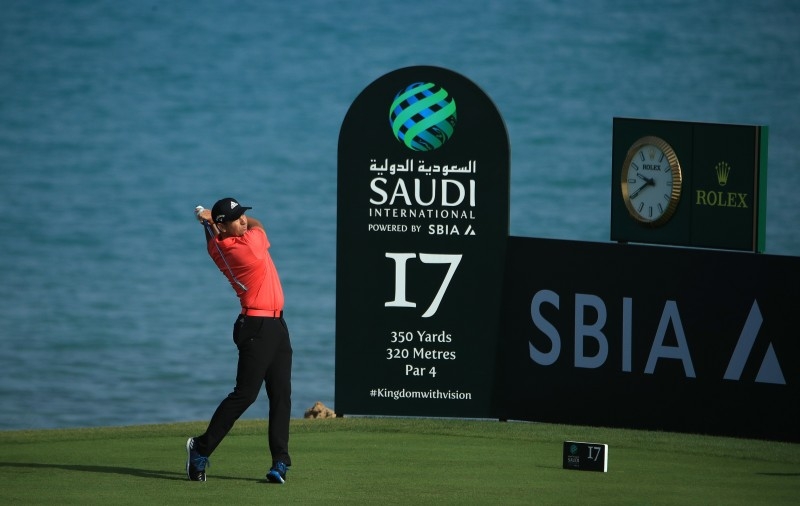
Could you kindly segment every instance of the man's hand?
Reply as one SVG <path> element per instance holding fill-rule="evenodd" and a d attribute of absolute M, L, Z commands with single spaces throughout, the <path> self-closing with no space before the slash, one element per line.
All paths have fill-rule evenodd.
<path fill-rule="evenodd" d="M 250 216 L 247 216 L 247 227 L 248 229 L 259 228 L 264 229 L 263 224 L 257 219 Z"/>
<path fill-rule="evenodd" d="M 207 242 L 219 235 L 219 231 L 215 223 L 213 223 L 211 211 L 206 209 L 202 206 L 198 205 L 195 209 L 195 215 L 198 221 L 204 225 L 204 232 Z"/>
<path fill-rule="evenodd" d="M 212 224 L 212 218 L 211 211 L 207 209 L 203 208 L 203 206 L 197 206 L 195 209 L 195 215 L 199 222 L 206 221 Z"/>

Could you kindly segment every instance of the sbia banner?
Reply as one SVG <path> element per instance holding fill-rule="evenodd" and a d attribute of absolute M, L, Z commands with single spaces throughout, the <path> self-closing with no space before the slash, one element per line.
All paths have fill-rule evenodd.
<path fill-rule="evenodd" d="M 335 391 L 336 411 L 345 414 L 488 417 L 492 398 L 509 210 L 509 144 L 504 121 L 487 95 L 468 79 L 450 70 L 427 65 L 397 69 L 372 82 L 354 101 L 344 119 L 339 136 L 338 157 L 336 355 Z"/>
<path fill-rule="evenodd" d="M 587 425 L 596 425 L 800 441 L 800 344 L 796 319 L 800 273 L 798 258 L 694 249 L 593 243 L 509 237 L 502 342 L 502 377 L 497 390 L 501 418 Z"/>

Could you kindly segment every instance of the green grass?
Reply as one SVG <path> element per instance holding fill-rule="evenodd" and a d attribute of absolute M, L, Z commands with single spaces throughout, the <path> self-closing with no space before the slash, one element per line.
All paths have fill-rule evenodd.
<path fill-rule="evenodd" d="M 204 423 L 107 428 L 0 432 L 0 504 L 237 504 L 272 503 L 307 504 L 409 504 L 710 505 L 796 505 L 800 496 L 800 444 L 629 430 L 475 420 L 347 418 L 327 420 L 293 420 L 291 438 L 292 466 L 285 486 L 267 484 L 263 478 L 270 463 L 266 450 L 266 422 L 241 420 L 214 454 L 206 483 L 187 482 L 184 471 L 186 437 L 203 432 Z M 562 442 L 572 439 L 609 444 L 609 469 L 607 473 L 562 470 Z"/>

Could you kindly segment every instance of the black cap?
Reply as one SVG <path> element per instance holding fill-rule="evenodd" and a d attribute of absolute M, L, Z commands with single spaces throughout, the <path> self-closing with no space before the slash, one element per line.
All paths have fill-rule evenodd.
<path fill-rule="evenodd" d="M 250 207 L 241 206 L 238 201 L 232 198 L 224 198 L 215 203 L 212 209 L 212 218 L 215 223 L 220 223 L 232 221 L 238 219 L 246 210 L 253 209 Z"/>

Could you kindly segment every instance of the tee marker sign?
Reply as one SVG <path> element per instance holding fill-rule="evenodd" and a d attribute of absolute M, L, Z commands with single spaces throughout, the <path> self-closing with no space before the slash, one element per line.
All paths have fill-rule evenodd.
<path fill-rule="evenodd" d="M 608 458 L 608 444 L 593 443 L 569 441 L 565 441 L 563 445 L 563 469 L 591 471 L 607 472 Z"/>

